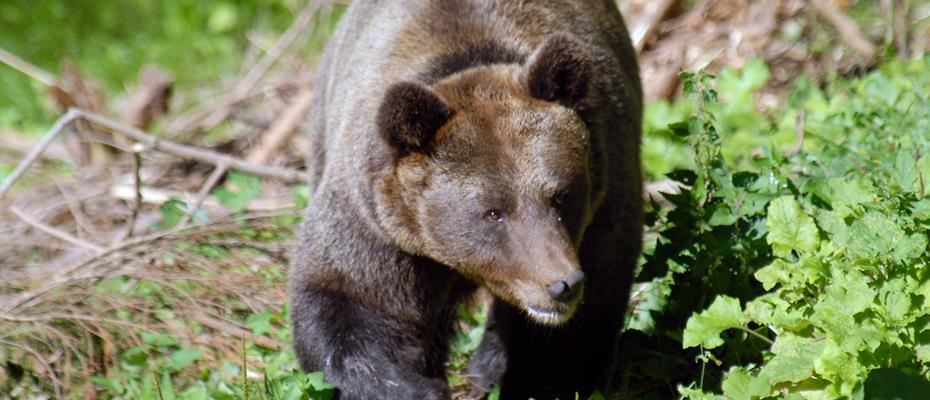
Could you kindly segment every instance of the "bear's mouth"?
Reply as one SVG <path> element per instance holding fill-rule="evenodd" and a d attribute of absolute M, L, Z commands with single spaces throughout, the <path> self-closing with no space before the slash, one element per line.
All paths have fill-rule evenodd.
<path fill-rule="evenodd" d="M 573 316 L 578 302 L 573 302 L 569 304 L 559 304 L 560 307 L 554 309 L 529 306 L 525 307 L 526 312 L 530 318 L 539 323 L 545 325 L 557 326 L 565 323 Z"/>

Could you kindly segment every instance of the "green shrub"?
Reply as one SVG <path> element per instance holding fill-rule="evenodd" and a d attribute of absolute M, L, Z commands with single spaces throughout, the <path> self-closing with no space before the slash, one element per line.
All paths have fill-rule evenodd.
<path fill-rule="evenodd" d="M 906 391 L 930 384 L 930 281 L 928 239 L 930 232 L 930 78 L 930 57 L 912 61 L 892 63 L 860 79 L 835 81 L 823 90 L 800 80 L 781 118 L 804 116 L 803 147 L 792 150 L 777 138 L 782 122 L 770 120 L 767 145 L 727 156 L 727 139 L 764 126 L 765 118 L 735 120 L 712 88 L 712 76 L 683 74 L 695 106 L 685 122 L 671 124 L 668 129 L 690 141 L 694 169 L 675 171 L 668 176 L 688 187 L 680 193 L 666 196 L 673 206 L 667 211 L 654 204 L 649 220 L 656 221 L 654 243 L 648 244 L 640 279 L 649 282 L 645 315 L 635 315 L 631 327 L 647 333 L 663 332 L 652 337 L 627 331 L 631 353 L 651 348 L 667 356 L 665 362 L 646 363 L 629 373 L 661 378 L 672 375 L 676 365 L 695 357 L 701 367 L 689 371 L 695 382 L 678 388 L 683 397 L 746 399 L 781 397 L 802 399 L 872 398 L 882 392 L 908 399 Z M 669 354 L 675 341 L 686 350 L 686 358 Z"/>

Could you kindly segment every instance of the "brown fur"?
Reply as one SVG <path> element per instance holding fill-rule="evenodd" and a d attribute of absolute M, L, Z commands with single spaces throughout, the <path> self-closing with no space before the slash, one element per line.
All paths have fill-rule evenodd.
<path fill-rule="evenodd" d="M 642 211 L 639 154 L 641 95 L 634 54 L 613 1 L 426 0 L 354 1 L 332 40 L 321 65 L 311 125 L 311 202 L 296 246 L 290 278 L 295 347 L 305 370 L 322 369 L 339 388 L 342 398 L 448 398 L 443 366 L 457 303 L 480 285 L 497 297 L 485 337 L 470 366 L 478 392 L 498 383 L 505 398 L 574 398 L 573 393 L 607 388 L 611 376 L 617 335 L 622 324 L 633 268 L 640 248 Z M 555 298 L 545 288 L 580 269 L 587 275 L 583 297 Z"/>

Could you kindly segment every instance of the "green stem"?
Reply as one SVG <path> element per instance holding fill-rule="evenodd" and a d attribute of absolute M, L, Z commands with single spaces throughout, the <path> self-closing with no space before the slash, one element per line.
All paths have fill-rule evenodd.
<path fill-rule="evenodd" d="M 769 344 L 769 345 L 773 345 L 774 341 L 770 339 L 763 335 L 762 335 L 755 331 L 742 326 L 740 326 L 739 329 L 743 330 L 743 331 L 753 335 Z"/>

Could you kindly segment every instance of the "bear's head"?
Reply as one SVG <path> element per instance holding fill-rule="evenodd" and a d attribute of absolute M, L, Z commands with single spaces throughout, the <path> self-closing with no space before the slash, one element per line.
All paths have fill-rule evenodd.
<path fill-rule="evenodd" d="M 552 325 L 564 323 L 572 316 L 581 298 L 584 278 L 576 251 L 591 216 L 591 178 L 588 166 L 590 135 L 579 113 L 587 104 L 593 64 L 582 43 L 567 34 L 554 34 L 538 47 L 523 65 L 505 64 L 475 67 L 457 73 L 428 86 L 417 82 L 401 82 L 389 87 L 377 115 L 380 133 L 395 153 L 383 195 L 390 199 L 377 212 L 386 215 L 396 240 L 404 249 L 449 266 L 525 312 L 536 322 Z"/>

